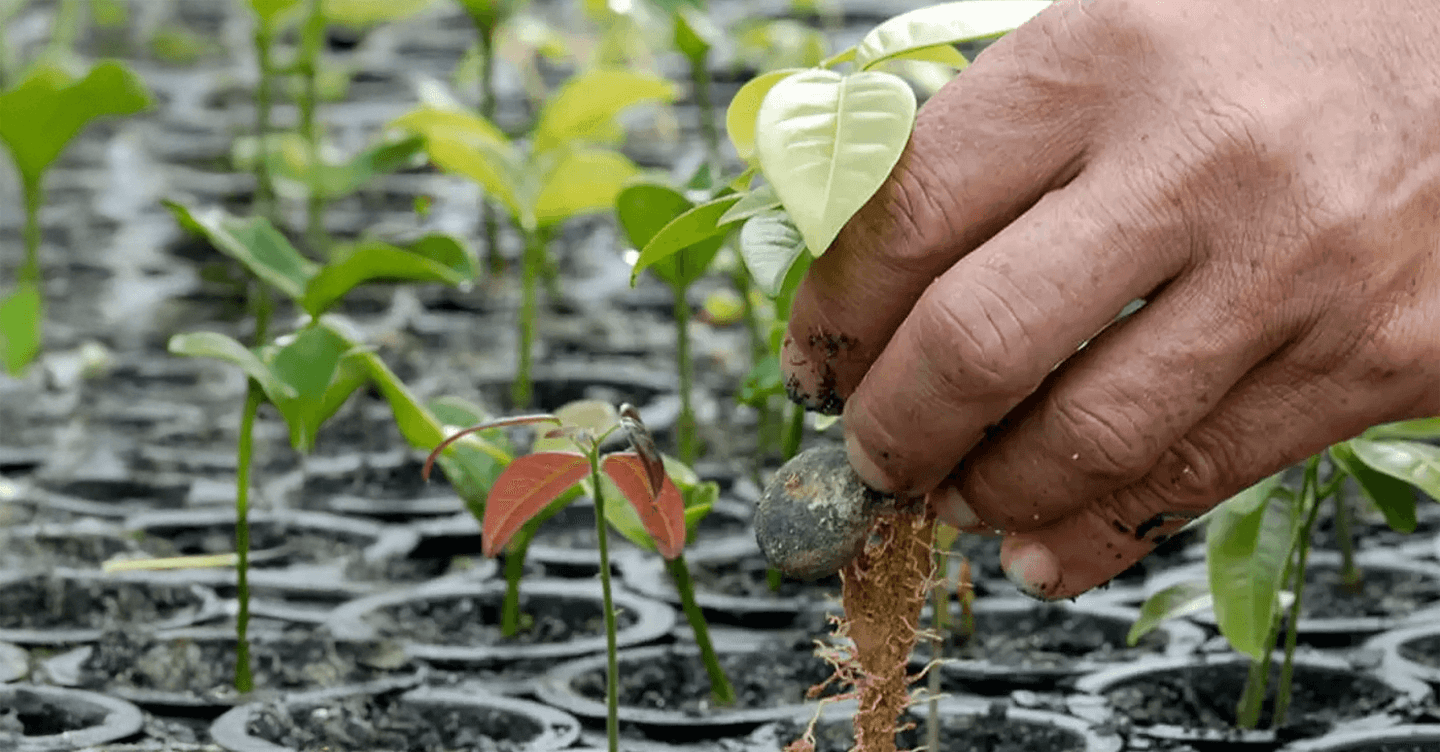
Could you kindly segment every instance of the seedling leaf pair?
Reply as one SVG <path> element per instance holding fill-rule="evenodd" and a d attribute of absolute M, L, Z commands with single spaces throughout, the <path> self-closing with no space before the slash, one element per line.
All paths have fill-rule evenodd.
<path fill-rule="evenodd" d="M 1281 484 L 1281 476 L 1277 474 L 1249 488 L 1220 506 L 1212 514 L 1207 531 L 1207 562 L 1216 618 L 1221 631 L 1236 650 L 1260 661 L 1273 647 L 1268 643 L 1278 604 L 1277 595 L 1284 586 L 1283 580 L 1297 530 L 1295 505 Z"/>
<path fill-rule="evenodd" d="M 630 242 L 642 251 L 632 270 L 632 286 L 642 271 L 648 268 L 667 284 L 680 289 L 687 288 L 707 270 L 724 241 L 726 230 L 720 220 L 724 210 L 734 204 L 737 197 L 729 196 L 707 202 L 697 207 L 681 193 L 669 187 L 653 184 L 635 184 L 622 191 L 616 199 L 616 215 Z"/>

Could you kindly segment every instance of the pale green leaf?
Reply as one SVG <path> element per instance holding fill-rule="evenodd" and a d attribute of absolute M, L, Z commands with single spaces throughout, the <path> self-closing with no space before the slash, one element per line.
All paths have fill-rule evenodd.
<path fill-rule="evenodd" d="M 150 97 L 144 83 L 124 65 L 107 61 L 95 65 L 84 78 L 76 81 L 61 68 L 43 63 L 32 66 L 22 80 L 0 95 L 0 142 L 5 144 L 27 190 L 38 193 L 41 177 L 75 136 L 91 122 L 102 117 L 133 114 L 150 107 Z"/>
<path fill-rule="evenodd" d="M 43 297 L 38 285 L 32 282 L 20 284 L 0 301 L 0 358 L 3 362 L 6 372 L 13 376 L 20 376 L 39 353 L 42 339 Z"/>
<path fill-rule="evenodd" d="M 892 57 L 922 48 L 996 38 L 1020 26 L 1052 4 L 1047 0 L 960 0 L 920 8 L 889 19 L 868 32 L 857 48 L 855 60 L 857 68 L 863 70 Z"/>
<path fill-rule="evenodd" d="M 761 105 L 769 91 L 780 81 L 803 70 L 799 68 L 790 68 L 767 72 L 751 79 L 733 96 L 726 112 L 726 127 L 728 136 L 739 157 L 747 162 L 751 161 L 755 151 L 756 122 Z"/>
<path fill-rule="evenodd" d="M 1349 442 L 1343 442 L 1330 446 L 1328 453 L 1337 467 L 1355 480 L 1363 493 L 1384 515 L 1389 526 L 1398 532 L 1412 533 L 1418 524 L 1416 496 L 1411 486 L 1403 479 L 1373 468 L 1358 457 L 1353 446 L 1354 442 L 1365 442 L 1365 439 L 1356 439 Z M 1338 499 L 1336 503 L 1346 503 Z"/>
<path fill-rule="evenodd" d="M 1416 441 L 1355 439 L 1347 442 L 1359 460 L 1376 471 L 1411 484 L 1436 500 L 1440 500 L 1440 447 Z"/>
<path fill-rule="evenodd" d="M 585 214 L 606 211 L 612 208 L 619 193 L 641 170 L 622 154 L 608 149 L 588 148 L 576 148 L 564 152 L 545 173 L 544 179 L 533 205 L 533 216 L 537 227 L 546 227 Z"/>
<path fill-rule="evenodd" d="M 890 61 L 912 61 L 933 63 L 950 67 L 960 71 L 969 66 L 968 60 L 953 46 L 949 44 L 941 44 L 928 47 L 924 47 L 912 50 L 887 58 Z"/>
<path fill-rule="evenodd" d="M 677 93 L 676 86 L 666 78 L 627 70 L 598 69 L 584 73 L 569 80 L 544 104 L 534 129 L 532 150 L 538 154 L 572 143 L 615 144 L 616 140 L 615 118 L 625 109 L 641 103 L 673 101 Z"/>
<path fill-rule="evenodd" d="M 1220 631 L 1235 649 L 1258 660 L 1273 648 L 1267 642 L 1276 612 L 1279 594 L 1285 585 L 1282 581 L 1296 532 L 1294 506 L 1276 491 L 1281 490 L 1281 478 L 1278 474 L 1260 482 L 1223 503 L 1212 512 L 1207 530 L 1207 560 L 1210 590 L 1214 598 L 1214 610 Z"/>
<path fill-rule="evenodd" d="M 297 301 L 303 298 L 306 286 L 319 269 L 318 265 L 302 256 L 287 239 L 266 220 L 260 217 L 237 218 L 216 207 L 192 209 L 176 202 L 165 202 L 182 226 L 205 236 L 216 249 L 240 262 L 256 277 L 270 284 Z"/>
<path fill-rule="evenodd" d="M 723 225 L 743 221 L 762 213 L 780 208 L 781 203 L 773 188 L 767 184 L 763 184 L 756 188 L 743 193 L 742 197 L 721 217 L 719 223 Z"/>
<path fill-rule="evenodd" d="M 893 74 L 869 71 L 845 75 L 817 69 L 793 75 L 777 83 L 766 95 L 757 119 L 757 150 L 761 168 L 815 256 L 822 254 L 852 215 L 866 203 L 887 178 L 909 140 L 917 104 L 910 86 Z"/>
<path fill-rule="evenodd" d="M 331 22 L 351 27 L 362 28 L 405 18 L 420 12 L 435 2 L 435 0 L 323 0 L 322 13 Z"/>
<path fill-rule="evenodd" d="M 806 245 L 799 232 L 783 211 L 772 210 L 758 214 L 745 222 L 740 233 L 740 254 L 758 288 L 768 296 L 774 297 L 780 294 L 789 271 L 796 261 L 805 252 Z"/>
<path fill-rule="evenodd" d="M 467 11 L 476 24 L 478 28 L 492 31 L 510 17 L 513 12 L 522 4 L 523 0 L 459 0 L 460 5 Z"/>
<path fill-rule="evenodd" d="M 302 306 L 313 316 L 317 316 L 355 287 L 370 281 L 385 280 L 401 280 L 417 282 L 437 282 L 452 285 L 462 284 L 469 279 L 467 275 L 438 261 L 410 251 L 377 241 L 367 241 L 358 244 L 337 247 L 334 251 L 335 260 L 321 269 L 310 281 L 306 288 Z"/>
<path fill-rule="evenodd" d="M 641 272 L 657 262 L 696 244 L 726 232 L 725 227 L 719 224 L 720 217 L 739 199 L 739 195 L 728 195 L 696 206 L 672 220 L 658 231 L 643 248 L 632 270 L 631 285 L 635 284 Z"/>
<path fill-rule="evenodd" d="M 607 400 L 586 400 L 571 401 L 551 413 L 559 419 L 564 426 L 582 428 L 599 437 L 619 425 L 619 414 L 615 406 Z M 532 443 L 531 453 L 576 451 L 577 447 L 572 439 L 565 435 L 547 436 L 542 434 Z"/>
<path fill-rule="evenodd" d="M 1416 439 L 1420 440 L 1435 439 L 1440 439 L 1440 417 L 1432 417 L 1382 424 L 1371 428 L 1364 433 L 1363 437 L 1369 439 Z"/>
<path fill-rule="evenodd" d="M 431 160 L 442 170 L 466 176 L 477 183 L 492 197 L 503 205 L 521 226 L 527 226 L 533 218 L 523 198 L 531 192 L 531 184 L 524 160 L 500 130 L 487 120 L 471 113 L 426 107 L 414 110 L 395 120 L 391 125 L 412 131 L 424 137 Z"/>
<path fill-rule="evenodd" d="M 278 395 L 282 398 L 294 398 L 298 393 L 291 386 L 278 379 L 270 369 L 256 354 L 239 342 L 228 336 L 214 332 L 191 332 L 172 336 L 168 343 L 168 351 L 175 355 L 216 359 L 236 365 L 250 378 L 257 382 L 267 395 Z"/>
<path fill-rule="evenodd" d="M 1192 581 L 1177 584 L 1159 591 L 1150 596 L 1141 607 L 1139 617 L 1132 626 L 1126 638 L 1127 645 L 1134 647 L 1142 637 L 1155 629 L 1163 622 L 1174 618 L 1178 618 L 1210 608 L 1214 602 L 1207 583 L 1202 581 Z"/>

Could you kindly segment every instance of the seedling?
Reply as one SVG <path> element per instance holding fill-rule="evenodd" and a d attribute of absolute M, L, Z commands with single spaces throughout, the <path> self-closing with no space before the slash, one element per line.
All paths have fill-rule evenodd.
<path fill-rule="evenodd" d="M 514 407 L 528 407 L 532 397 L 532 366 L 537 308 L 537 283 L 551 266 L 548 244 L 559 225 L 574 217 L 610 210 L 621 190 L 640 169 L 612 147 L 624 137 L 615 117 L 634 104 L 673 100 L 674 85 L 661 78 L 620 70 L 593 70 L 570 80 L 545 104 L 523 149 L 489 120 L 455 107 L 426 105 L 399 118 L 393 124 L 423 136 L 431 160 L 444 171 L 461 174 L 479 183 L 491 201 L 500 204 L 524 238 L 517 364 L 511 397 Z"/>
<path fill-rule="evenodd" d="M 20 375 L 39 353 L 42 338 L 43 298 L 40 261 L 41 229 L 39 213 L 44 201 L 44 179 L 49 169 L 74 137 L 97 118 L 134 114 L 149 107 L 151 99 L 144 85 L 129 69 L 117 62 L 100 62 L 78 79 L 61 67 L 44 60 L 33 65 L 22 79 L 0 94 L 0 136 L 18 172 L 24 197 L 24 260 L 18 271 L 15 287 L 0 297 L 0 356 L 8 373 Z"/>
<path fill-rule="evenodd" d="M 587 477 L 594 504 L 607 645 L 607 738 L 610 752 L 618 752 L 618 675 L 615 615 L 613 605 L 608 540 L 606 478 L 628 500 L 659 553 L 668 560 L 679 559 L 686 539 L 684 502 L 678 489 L 667 475 L 663 459 L 634 407 L 622 406 L 616 422 L 602 431 L 567 423 L 551 413 L 494 420 L 457 433 L 436 448 L 437 454 L 452 441 L 479 431 L 520 425 L 549 424 L 554 426 L 544 438 L 567 440 L 574 448 L 569 451 L 540 451 L 514 459 L 500 475 L 488 495 L 482 529 L 483 554 L 494 557 L 526 523 Z M 633 450 L 602 455 L 601 447 L 612 433 L 622 428 Z"/>
<path fill-rule="evenodd" d="M 1131 644 L 1164 620 L 1212 607 L 1221 631 L 1234 648 L 1252 659 L 1251 671 L 1237 708 L 1237 725 L 1252 729 L 1259 724 L 1276 643 L 1283 621 L 1285 628 L 1282 662 L 1271 719 L 1272 728 L 1284 725 L 1292 693 L 1291 677 L 1309 553 L 1318 512 L 1332 499 L 1342 558 L 1342 582 L 1358 588 L 1361 574 L 1355 565 L 1349 519 L 1351 511 L 1339 492 L 1350 478 L 1396 532 L 1412 533 L 1417 525 L 1415 489 L 1440 500 L 1440 448 L 1424 441 L 1440 437 L 1440 417 L 1378 426 L 1353 439 L 1336 444 L 1305 462 L 1300 489 L 1287 489 L 1278 473 L 1231 498 L 1208 515 L 1207 540 L 1208 583 L 1181 583 L 1151 595 L 1129 635 Z"/>

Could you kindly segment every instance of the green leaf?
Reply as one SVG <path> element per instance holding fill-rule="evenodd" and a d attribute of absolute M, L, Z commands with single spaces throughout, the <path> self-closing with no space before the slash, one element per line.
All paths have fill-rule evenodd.
<path fill-rule="evenodd" d="M 487 29 L 492 31 L 510 17 L 517 7 L 521 4 L 521 0 L 459 0 L 460 4 L 472 18 L 478 28 L 483 30 Z"/>
<path fill-rule="evenodd" d="M 864 205 L 887 178 L 909 140 L 917 104 L 910 86 L 893 74 L 869 71 L 844 75 L 817 69 L 796 74 L 777 83 L 764 98 L 757 119 L 757 154 L 763 171 L 814 255 L 822 254 L 852 215 Z"/>
<path fill-rule="evenodd" d="M 1414 491 L 1404 479 L 1395 477 L 1385 472 L 1374 469 L 1357 456 L 1351 442 L 1341 442 L 1330 447 L 1328 451 L 1331 458 L 1340 469 L 1356 480 L 1362 492 L 1384 515 L 1389 526 L 1398 532 L 1410 534 L 1417 527 L 1416 500 Z M 1356 439 L 1352 441 L 1366 441 L 1363 439 Z"/>
<path fill-rule="evenodd" d="M 312 325 L 301 330 L 278 346 L 271 346 L 261 350 L 261 356 L 277 379 L 292 388 L 294 396 L 266 393 L 270 400 L 281 413 L 290 428 L 291 444 L 298 452 L 307 453 L 313 448 L 318 429 L 336 410 L 350 392 L 346 392 L 337 400 L 332 390 L 341 358 L 352 349 L 351 344 L 326 327 Z M 351 386 L 346 379 L 339 387 Z"/>
<path fill-rule="evenodd" d="M 711 49 L 724 40 L 724 33 L 701 9 L 687 5 L 676 8 L 671 14 L 674 21 L 673 41 L 676 49 L 691 61 L 702 62 Z"/>
<path fill-rule="evenodd" d="M 183 227 L 206 237 L 216 249 L 241 263 L 253 274 L 299 302 L 304 296 L 306 287 L 319 269 L 318 265 L 302 256 L 279 231 L 262 217 L 237 218 L 216 207 L 192 209 L 181 204 L 167 201 L 165 205 L 169 208 Z"/>
<path fill-rule="evenodd" d="M 924 47 L 912 50 L 890 57 L 886 61 L 896 61 L 903 60 L 934 63 L 951 67 L 960 71 L 969 66 L 969 61 L 953 46 L 949 44 L 941 44 L 928 47 Z"/>
<path fill-rule="evenodd" d="M 419 108 L 403 115 L 391 123 L 395 127 L 407 129 L 422 136 L 431 159 L 441 170 L 465 176 L 476 182 L 492 197 L 506 208 L 517 223 L 528 227 L 534 220 L 522 198 L 531 192 L 527 170 L 523 159 L 501 131 L 489 121 L 470 113 L 432 108 Z"/>
<path fill-rule="evenodd" d="M 1207 558 L 1210 589 L 1214 597 L 1214 608 L 1220 631 L 1236 650 L 1259 660 L 1273 648 L 1267 642 L 1274 619 L 1285 570 L 1296 532 L 1293 505 L 1276 492 L 1281 490 L 1281 476 L 1277 474 L 1260 482 L 1223 503 L 1212 512 L 1207 530 Z"/>
<path fill-rule="evenodd" d="M 6 372 L 13 376 L 20 376 L 39 353 L 42 339 L 43 297 L 38 285 L 32 282 L 20 283 L 10 294 L 0 300 L 0 356 L 3 360 Z"/>
<path fill-rule="evenodd" d="M 733 146 L 741 159 L 750 162 L 755 152 L 756 122 L 761 105 L 769 91 L 782 80 L 803 70 L 799 68 L 788 68 L 768 72 L 755 77 L 742 86 L 731 100 L 726 113 L 726 130 Z"/>
<path fill-rule="evenodd" d="M 740 254 L 758 288 L 770 297 L 776 297 L 782 292 L 784 283 L 796 260 L 802 256 L 806 247 L 804 240 L 784 211 L 772 210 L 753 216 L 743 224 L 740 234 Z"/>
<path fill-rule="evenodd" d="M 335 23 L 353 27 L 366 27 L 406 18 L 423 10 L 432 4 L 435 0 L 323 0 L 322 12 L 326 19 Z"/>
<path fill-rule="evenodd" d="M 98 118 L 132 114 L 150 107 L 150 97 L 142 81 L 127 68 L 115 61 L 96 64 L 82 80 L 75 81 L 61 68 L 43 63 L 34 65 L 23 80 L 0 95 L 0 139 L 6 146 L 27 190 L 38 193 L 42 176 L 73 138 L 90 123 Z"/>
<path fill-rule="evenodd" d="M 168 342 L 168 352 L 179 356 L 209 358 L 228 362 L 237 366 L 251 379 L 257 382 L 267 395 L 279 395 L 284 398 L 292 398 L 298 395 L 294 388 L 277 378 L 268 366 L 252 351 L 229 336 L 214 332 L 193 332 L 173 335 Z"/>
<path fill-rule="evenodd" d="M 533 134 L 532 152 L 539 154 L 576 142 L 607 144 L 618 144 L 620 133 L 614 119 L 625 109 L 640 103 L 673 101 L 677 93 L 676 86 L 666 78 L 626 70 L 595 69 L 570 79 L 546 102 L 538 118 Z"/>
<path fill-rule="evenodd" d="M 374 146 L 353 157 L 349 162 L 338 166 L 322 165 L 318 180 L 321 196 L 331 199 L 349 196 L 378 176 L 392 173 L 406 166 L 415 154 L 423 149 L 425 142 L 423 138 L 413 137 L 390 143 L 385 143 Z M 305 175 L 295 175 L 294 179 L 304 182 Z"/>
<path fill-rule="evenodd" d="M 752 217 L 781 207 L 781 203 L 773 188 L 767 184 L 763 184 L 753 190 L 743 193 L 739 201 L 734 204 L 720 219 L 719 224 L 729 224 L 746 220 Z"/>
<path fill-rule="evenodd" d="M 1370 439 L 1416 439 L 1420 440 L 1435 439 L 1440 439 L 1440 417 L 1432 417 L 1382 424 L 1371 428 L 1363 434 L 1363 438 Z"/>
<path fill-rule="evenodd" d="M 612 208 L 619 193 L 640 170 L 624 155 L 608 149 L 578 148 L 565 151 L 545 173 L 545 178 L 533 203 L 533 215 L 536 226 L 542 228 L 585 214 L 606 211 Z"/>
<path fill-rule="evenodd" d="M 273 27 L 288 13 L 298 8 L 302 0 L 249 0 L 250 7 L 263 24 Z"/>
<path fill-rule="evenodd" d="M 1018 27 L 1052 4 L 1047 0 L 962 0 L 922 8 L 905 13 L 885 21 L 866 34 L 857 48 L 855 62 L 858 69 L 864 70 L 884 60 L 915 50 L 942 44 L 949 45 L 998 37 Z"/>
<path fill-rule="evenodd" d="M 364 283 L 379 280 L 401 280 L 419 282 L 437 282 L 458 286 L 470 279 L 467 275 L 431 258 L 378 241 L 367 241 L 362 243 L 336 248 L 336 260 L 324 267 L 312 277 L 305 291 L 302 306 L 313 316 L 317 316 L 354 288 Z"/>
<path fill-rule="evenodd" d="M 694 206 L 692 202 L 679 192 L 667 187 L 653 184 L 637 184 L 626 188 L 616 200 L 617 216 L 632 245 L 641 249 L 668 223 Z M 650 270 L 663 281 L 675 288 L 685 289 L 705 273 L 724 241 L 724 234 L 713 236 L 688 247 L 652 265 Z"/>
<path fill-rule="evenodd" d="M 1185 616 L 1209 608 L 1213 605 L 1213 599 L 1207 582 L 1192 581 L 1177 584 L 1161 590 L 1150 596 L 1141 607 L 1139 617 L 1132 626 L 1126 638 L 1127 645 L 1134 647 L 1142 637 L 1155 629 L 1164 621 Z"/>
<path fill-rule="evenodd" d="M 1360 461 L 1374 470 L 1412 485 L 1436 500 L 1440 500 L 1440 447 L 1416 441 L 1354 439 L 1347 443 Z"/>
<path fill-rule="evenodd" d="M 641 272 L 657 262 L 696 244 L 726 232 L 726 228 L 719 224 L 720 217 L 740 199 L 739 195 L 727 195 L 696 206 L 669 222 L 657 232 L 643 248 L 632 270 L 631 283 L 633 287 Z"/>

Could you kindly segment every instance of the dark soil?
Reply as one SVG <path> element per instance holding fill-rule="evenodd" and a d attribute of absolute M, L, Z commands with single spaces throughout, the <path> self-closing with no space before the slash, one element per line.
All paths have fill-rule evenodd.
<path fill-rule="evenodd" d="M 444 750 L 475 750 L 479 752 L 519 752 L 543 730 L 530 719 L 493 709 L 440 707 L 399 702 L 399 691 L 372 695 L 357 695 L 316 704 L 286 707 L 273 702 L 264 704 L 251 717 L 247 728 L 250 734 L 297 750 L 335 752 L 438 752 Z"/>
<path fill-rule="evenodd" d="M 1376 567 L 1362 570 L 1362 588 L 1356 593 L 1343 584 L 1337 565 L 1312 565 L 1306 568 L 1306 582 L 1301 609 L 1304 618 L 1404 617 L 1440 599 L 1440 579 L 1414 572 Z"/>
<path fill-rule="evenodd" d="M 366 615 L 364 620 L 382 635 L 427 644 L 461 645 L 528 644 L 556 643 L 604 634 L 603 609 L 600 600 L 554 598 L 541 595 L 527 597 L 521 584 L 521 631 L 513 638 L 503 638 L 499 627 L 501 595 L 477 597 L 471 596 L 409 602 L 383 608 Z M 617 615 L 617 628 L 622 629 L 635 624 L 635 615 L 620 608 Z"/>
<path fill-rule="evenodd" d="M 250 525 L 250 545 L 253 553 L 268 552 L 275 554 L 255 556 L 250 565 L 257 568 L 277 568 L 303 562 L 311 563 L 336 561 L 360 556 L 366 546 L 374 542 L 373 538 L 332 530 L 315 530 L 273 521 L 252 521 Z M 235 550 L 234 524 L 217 524 L 200 527 L 150 527 L 139 543 L 150 556 L 182 556 L 227 553 Z"/>
<path fill-rule="evenodd" d="M 691 564 L 691 570 L 697 592 L 707 592 L 737 597 L 756 598 L 797 598 L 819 602 L 832 598 L 838 598 L 840 594 L 840 580 L 838 576 L 832 576 L 813 581 L 805 581 L 783 578 L 778 589 L 772 589 L 768 577 L 768 565 L 762 555 L 752 554 L 733 561 L 698 564 Z"/>
<path fill-rule="evenodd" d="M 1404 658 L 1426 666 L 1435 667 L 1440 667 L 1440 635 L 1429 635 L 1404 642 L 1398 648 L 1400 655 Z"/>
<path fill-rule="evenodd" d="M 104 721 L 107 711 L 90 705 L 56 704 L 50 699 L 22 689 L 14 690 L 9 707 L 0 707 L 0 748 L 10 748 L 16 734 L 21 737 L 57 735 L 92 727 Z"/>
<path fill-rule="evenodd" d="M 833 673 L 829 664 L 812 653 L 813 643 L 798 640 L 793 644 L 779 644 L 754 651 L 720 653 L 720 662 L 736 693 L 735 709 L 763 708 L 803 703 L 810 688 L 825 682 Z M 619 701 L 622 706 L 671 711 L 692 716 L 702 716 L 713 709 L 709 676 L 700 658 L 692 652 L 666 651 L 662 657 L 641 662 L 621 660 Z M 575 691 L 597 702 L 605 701 L 606 674 L 602 668 L 576 676 L 572 685 Z M 823 696 L 836 694 L 830 688 Z"/>
<path fill-rule="evenodd" d="M 189 586 L 145 583 L 119 580 L 100 580 L 86 581 L 67 578 L 39 576 L 0 586 L 0 628 L 9 629 L 84 628 L 116 627 L 122 625 L 146 625 L 173 618 L 187 612 L 197 612 L 203 603 L 201 596 Z"/>
<path fill-rule="evenodd" d="M 1126 640 L 1130 624 L 1123 620 L 1068 610 L 1053 604 L 1036 603 L 1029 611 L 980 612 L 975 614 L 975 633 L 967 638 L 958 631 L 959 612 L 955 609 L 953 625 L 944 644 L 944 657 L 986 662 L 1023 671 L 1064 669 L 1081 661 L 1124 662 L 1140 656 L 1162 654 L 1168 642 L 1164 632 L 1153 631 L 1144 636 L 1135 647 L 1127 647 Z"/>
<path fill-rule="evenodd" d="M 995 703 L 988 715 L 954 715 L 942 718 L 940 749 L 948 752 L 1084 752 L 1085 740 L 1073 732 L 1050 725 L 1007 719 L 1004 703 Z M 849 752 L 854 744 L 854 730 L 847 720 L 821 723 L 815 729 L 815 752 Z M 912 727 L 897 734 L 897 746 L 902 749 L 913 749 L 925 744 L 925 722 L 922 716 L 912 714 L 908 720 Z M 801 724 L 786 721 L 779 724 L 778 735 L 783 744 L 801 737 L 805 729 Z"/>
<path fill-rule="evenodd" d="M 234 699 L 235 636 L 204 638 L 145 638 L 111 631 L 91 647 L 89 657 L 81 664 L 80 687 L 108 691 L 119 688 L 183 694 L 205 700 Z M 297 690 L 365 682 L 400 670 L 408 663 L 400 647 L 392 643 L 337 642 L 315 634 L 283 634 L 251 640 L 251 664 L 256 690 Z"/>
<path fill-rule="evenodd" d="M 55 568 L 94 568 L 118 554 L 134 550 L 133 546 L 116 533 L 72 533 L 38 530 L 30 534 L 23 534 L 0 536 L 0 568 L 24 568 L 36 571 L 43 571 Z M 0 519 L 0 529 L 4 528 L 4 521 Z"/>
<path fill-rule="evenodd" d="M 1227 732 L 1235 728 L 1237 701 L 1246 682 L 1248 667 L 1241 661 L 1161 673 L 1131 680 L 1105 693 L 1120 714 L 1141 725 L 1170 725 Z M 1291 704 L 1282 733 L 1301 737 L 1318 736 L 1339 721 L 1361 718 L 1382 710 L 1398 696 L 1394 690 L 1372 677 L 1343 671 L 1296 664 L 1294 671 Z M 1269 728 L 1279 670 L 1277 664 L 1273 668 L 1258 728 Z"/>

